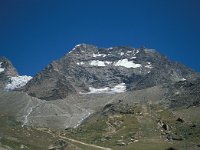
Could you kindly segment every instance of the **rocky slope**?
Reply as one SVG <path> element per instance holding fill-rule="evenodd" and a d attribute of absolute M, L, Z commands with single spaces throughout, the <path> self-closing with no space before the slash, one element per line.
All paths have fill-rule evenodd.
<path fill-rule="evenodd" d="M 171 83 L 196 78 L 197 74 L 190 69 L 178 63 L 169 60 L 152 49 L 141 48 L 121 47 L 123 46 L 108 48 L 99 48 L 92 45 L 80 44 L 62 58 L 49 64 L 45 69 L 40 72 L 24 87 L 23 91 L 27 92 L 30 95 L 41 99 L 48 100 L 62 99 L 71 94 L 80 94 L 103 93 L 118 93 L 127 91 L 143 89 L 163 84 L 164 83 Z"/>
<path fill-rule="evenodd" d="M 200 78 L 197 78 L 197 79 L 181 81 L 172 84 L 168 84 L 163 87 L 164 88 L 165 88 L 167 92 L 165 93 L 163 98 L 165 101 L 166 104 L 167 102 L 170 108 L 184 107 L 188 108 L 194 106 L 199 106 L 200 102 Z"/>
<path fill-rule="evenodd" d="M 91 110 L 87 109 L 87 110 L 74 104 L 71 104 L 66 101 L 61 100 L 57 101 L 50 101 L 50 102 L 31 97 L 25 93 L 13 91 L 14 92 L 8 92 L 4 91 L 6 92 L 0 92 L 0 114 L 6 114 L 6 115 L 15 117 L 22 125 L 23 126 L 45 127 L 60 128 L 64 129 L 70 127 L 75 127 L 79 125 L 83 119 L 83 118 L 87 118 L 92 112 Z"/>

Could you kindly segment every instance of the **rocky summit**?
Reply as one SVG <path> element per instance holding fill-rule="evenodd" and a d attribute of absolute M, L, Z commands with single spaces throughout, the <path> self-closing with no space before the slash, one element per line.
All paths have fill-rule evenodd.
<path fill-rule="evenodd" d="M 70 150 L 87 150 L 91 149 L 118 150 L 124 149 L 131 150 L 164 150 L 181 149 L 198 150 L 200 146 L 200 121 L 199 117 L 200 97 L 200 74 L 181 64 L 170 60 L 153 49 L 143 48 L 136 48 L 121 46 L 106 48 L 99 48 L 93 45 L 83 44 L 79 44 L 60 59 L 52 62 L 45 68 L 33 77 L 18 74 L 10 61 L 4 57 L 0 57 L 0 149 L 21 149 L 42 150 L 46 149 L 59 150 L 63 149 Z"/>
<path fill-rule="evenodd" d="M 169 60 L 154 50 L 145 48 L 134 48 L 121 46 L 108 48 L 99 48 L 93 45 L 82 44 L 75 46 L 70 52 L 60 59 L 53 62 L 40 72 L 24 87 L 23 91 L 27 92 L 31 96 L 46 100 L 53 100 L 66 98 L 68 95 L 75 94 L 105 93 L 117 93 L 148 88 L 165 83 L 171 83 L 179 81 L 194 79 L 198 76 L 195 72 L 183 65 Z"/>
<path fill-rule="evenodd" d="M 18 76 L 18 72 L 17 71 L 12 64 L 11 61 L 4 57 L 0 57 L 0 89 L 3 89 L 5 86 L 9 79 L 9 77 L 14 77 Z"/>

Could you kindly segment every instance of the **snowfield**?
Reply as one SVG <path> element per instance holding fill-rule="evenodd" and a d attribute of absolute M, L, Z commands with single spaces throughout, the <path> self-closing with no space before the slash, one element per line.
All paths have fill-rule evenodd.
<path fill-rule="evenodd" d="M 105 61 L 94 60 L 90 62 L 90 65 L 93 66 L 106 66 L 104 62 Z"/>
<path fill-rule="evenodd" d="M 106 87 L 102 88 L 98 88 L 97 90 L 97 88 L 89 87 L 90 92 L 84 93 L 80 92 L 80 94 L 99 94 L 104 93 L 111 94 L 118 93 L 122 93 L 126 91 L 126 87 L 125 83 L 121 83 L 117 85 L 112 88 Z"/>
<path fill-rule="evenodd" d="M 93 52 L 93 57 L 106 57 L 108 55 L 104 54 L 99 54 L 101 53 L 95 54 Z"/>
<path fill-rule="evenodd" d="M 23 75 L 25 76 L 10 77 L 10 81 L 8 83 L 5 88 L 5 90 L 12 90 L 25 86 L 28 81 L 32 79 L 32 77 L 30 76 Z"/>
<path fill-rule="evenodd" d="M 128 61 L 128 59 L 124 59 L 120 60 L 115 63 L 114 62 L 114 66 L 122 66 L 128 68 L 138 68 L 142 66 L 141 64 L 136 64 L 132 61 Z"/>

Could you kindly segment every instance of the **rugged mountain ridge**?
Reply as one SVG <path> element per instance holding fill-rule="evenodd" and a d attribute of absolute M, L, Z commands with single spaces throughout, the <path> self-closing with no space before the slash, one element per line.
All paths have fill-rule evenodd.
<path fill-rule="evenodd" d="M 121 46 L 109 48 L 99 48 L 95 46 L 86 44 L 79 44 L 63 57 L 61 59 L 54 61 L 50 64 L 43 70 L 36 75 L 22 90 L 26 92 L 30 95 L 41 99 L 48 100 L 62 99 L 66 97 L 71 94 L 82 94 L 93 93 L 94 91 L 103 92 L 107 91 L 112 91 L 112 89 L 118 89 L 123 88 L 127 91 L 143 89 L 163 84 L 164 83 L 171 83 L 183 80 L 188 80 L 196 78 L 199 75 L 193 71 L 185 66 L 181 64 L 171 61 L 154 50 L 145 48 L 134 48 Z"/>

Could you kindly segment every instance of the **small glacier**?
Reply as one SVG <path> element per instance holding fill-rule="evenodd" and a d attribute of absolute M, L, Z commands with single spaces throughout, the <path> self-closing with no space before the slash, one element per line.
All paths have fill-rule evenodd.
<path fill-rule="evenodd" d="M 10 77 L 10 80 L 5 87 L 5 90 L 13 90 L 19 88 L 20 88 L 26 85 L 28 81 L 32 79 L 32 78 L 33 77 L 29 76 L 23 75 L 25 76 Z"/>
<path fill-rule="evenodd" d="M 126 91 L 126 87 L 125 83 L 121 83 L 117 85 L 116 84 L 113 88 L 107 87 L 101 88 L 97 88 L 89 87 L 90 92 L 84 93 L 80 92 L 80 94 L 99 94 L 104 93 L 111 94 L 118 93 L 122 93 Z"/>

